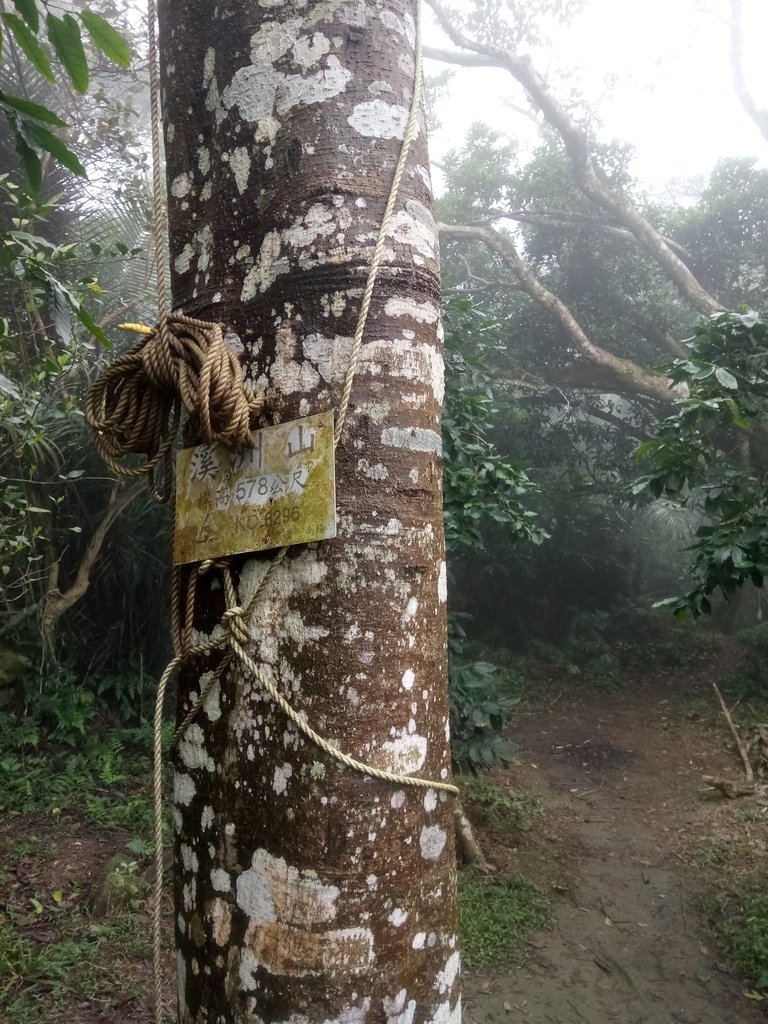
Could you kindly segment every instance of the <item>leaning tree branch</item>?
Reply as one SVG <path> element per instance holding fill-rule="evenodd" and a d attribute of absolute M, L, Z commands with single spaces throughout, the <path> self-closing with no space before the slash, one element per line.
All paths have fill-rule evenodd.
<path fill-rule="evenodd" d="M 744 32 L 743 19 L 743 0 L 731 0 L 730 37 L 730 57 L 732 78 L 736 94 L 744 110 L 758 128 L 766 142 L 768 142 L 768 109 L 759 107 L 748 87 L 744 70 L 743 51 Z"/>
<path fill-rule="evenodd" d="M 523 378 L 519 380 L 504 380 L 500 382 L 530 393 L 521 399 L 522 404 L 543 400 L 568 407 L 572 405 L 571 401 L 562 389 L 541 378 L 534 384 L 531 379 Z M 651 436 L 630 421 L 596 406 L 584 404 L 580 401 L 573 404 L 583 416 L 605 422 L 626 436 L 640 442 L 651 440 Z"/>
<path fill-rule="evenodd" d="M 145 487 L 143 481 L 137 481 L 123 491 L 121 482 L 114 482 L 109 497 L 107 508 L 88 542 L 81 558 L 72 584 L 63 592 L 58 589 L 59 561 L 55 562 L 51 568 L 48 592 L 45 598 L 41 621 L 41 627 L 45 643 L 48 650 L 52 649 L 58 623 L 62 615 L 85 595 L 90 585 L 90 578 L 93 567 L 100 554 L 108 532 L 114 522 Z"/>
<path fill-rule="evenodd" d="M 590 228 L 630 242 L 636 245 L 640 244 L 636 236 L 626 228 L 622 228 L 576 212 L 555 210 L 540 211 L 536 210 L 506 210 L 493 208 L 489 210 L 485 219 L 509 219 L 534 225 L 541 224 L 562 228 Z M 691 255 L 684 247 L 666 235 L 660 234 L 664 242 L 683 259 L 690 259 Z"/>
<path fill-rule="evenodd" d="M 464 67 L 494 67 L 498 66 L 493 58 L 482 54 L 464 53 L 427 46 L 423 48 L 423 57 L 445 63 L 455 64 Z"/>
<path fill-rule="evenodd" d="M 442 28 L 453 44 L 467 55 L 449 52 L 450 62 L 473 66 L 498 67 L 507 71 L 523 87 L 531 102 L 560 137 L 571 162 L 577 184 L 587 197 L 623 225 L 654 257 L 684 298 L 701 313 L 709 315 L 721 308 L 716 299 L 706 291 L 691 271 L 644 216 L 622 196 L 611 192 L 592 157 L 588 135 L 576 122 L 556 97 L 542 76 L 536 71 L 529 57 L 469 38 L 458 29 L 439 0 L 428 0 Z"/>
<path fill-rule="evenodd" d="M 443 238 L 480 241 L 500 257 L 505 266 L 517 279 L 522 290 L 557 320 L 573 347 L 592 363 L 608 369 L 634 392 L 668 403 L 674 398 L 667 378 L 660 374 L 649 371 L 630 360 L 614 355 L 591 341 L 568 307 L 542 284 L 520 256 L 509 238 L 491 226 L 454 225 L 439 224 L 438 229 Z"/>
<path fill-rule="evenodd" d="M 737 729 L 719 688 L 714 681 L 712 686 L 719 703 L 722 713 L 733 739 L 744 770 L 746 782 L 749 786 L 754 783 L 754 772 L 748 754 L 748 748 L 742 739 Z"/>

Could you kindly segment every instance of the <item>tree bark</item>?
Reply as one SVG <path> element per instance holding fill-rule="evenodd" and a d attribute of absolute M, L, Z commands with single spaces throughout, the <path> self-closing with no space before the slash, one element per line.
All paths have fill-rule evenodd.
<path fill-rule="evenodd" d="M 540 111 L 546 121 L 559 135 L 572 164 L 576 182 L 586 196 L 610 215 L 636 238 L 657 261 L 684 298 L 701 313 L 709 315 L 721 308 L 717 300 L 706 291 L 691 271 L 648 220 L 623 196 L 611 192 L 593 159 L 588 135 L 570 115 L 535 68 L 528 56 L 472 39 L 462 33 L 439 0 L 428 0 L 442 28 L 453 44 L 462 48 L 460 52 L 429 50 L 429 55 L 437 59 L 462 66 L 482 66 L 503 68 L 521 85 L 534 108 Z"/>
<path fill-rule="evenodd" d="M 405 0 L 311 4 L 160 0 L 160 21 L 174 308 L 225 324 L 252 382 L 268 386 L 268 423 L 337 408 L 368 268 L 400 148 L 414 81 L 413 6 Z M 180 744 L 174 785 L 179 1018 L 183 1024 L 460 1022 L 454 837 L 451 800 L 436 792 L 377 781 L 345 768 L 305 739 L 242 670 L 229 668 Z M 441 491 L 440 409 L 442 393 L 437 242 L 423 124 L 400 191 L 337 459 L 338 538 L 290 549 L 249 624 L 249 652 L 313 727 L 351 756 L 390 771 L 444 781 L 450 777 Z M 209 634 L 223 614 L 221 590 L 200 585 L 194 627 Z M 269 564 L 269 557 L 250 556 L 236 562 L 240 601 L 246 606 Z M 186 713 L 213 664 L 209 658 L 181 675 L 177 712 Z"/>

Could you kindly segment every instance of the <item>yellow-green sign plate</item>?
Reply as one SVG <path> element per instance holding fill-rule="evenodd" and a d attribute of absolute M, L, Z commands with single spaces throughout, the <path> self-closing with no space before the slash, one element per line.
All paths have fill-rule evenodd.
<path fill-rule="evenodd" d="M 202 445 L 182 450 L 177 457 L 176 521 L 173 562 L 179 564 L 331 538 L 336 535 L 333 412 L 327 412 L 255 431 L 253 448 L 231 451 L 219 445 Z"/>

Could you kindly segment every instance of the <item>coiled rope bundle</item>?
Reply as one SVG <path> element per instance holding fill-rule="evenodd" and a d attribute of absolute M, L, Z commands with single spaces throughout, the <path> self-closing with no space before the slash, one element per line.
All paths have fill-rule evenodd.
<path fill-rule="evenodd" d="M 226 343 L 221 325 L 177 314 L 162 316 L 156 329 L 131 324 L 124 326 L 143 335 L 138 342 L 99 374 L 86 399 L 86 420 L 91 427 L 101 456 L 109 467 L 123 476 L 153 475 L 158 463 L 170 461 L 171 449 L 179 427 L 181 407 L 192 418 L 202 443 L 220 443 L 231 449 L 250 447 L 253 424 L 265 407 L 265 394 L 246 381 L 238 357 Z M 130 466 L 119 460 L 133 454 L 144 454 L 147 460 L 140 466 Z"/>

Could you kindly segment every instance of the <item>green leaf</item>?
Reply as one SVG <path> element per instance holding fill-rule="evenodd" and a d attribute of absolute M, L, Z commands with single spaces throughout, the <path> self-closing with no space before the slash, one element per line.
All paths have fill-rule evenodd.
<path fill-rule="evenodd" d="M 101 16 L 87 9 L 79 15 L 80 19 L 85 26 L 91 40 L 96 48 L 120 67 L 126 68 L 130 65 L 131 55 L 128 45 L 121 35 Z"/>
<path fill-rule="evenodd" d="M 15 146 L 32 193 L 38 193 L 42 185 L 42 168 L 38 154 L 27 142 L 21 132 L 15 118 L 12 122 Z"/>
<path fill-rule="evenodd" d="M 39 29 L 39 17 L 36 0 L 13 0 L 14 6 L 33 33 L 37 34 Z"/>
<path fill-rule="evenodd" d="M 17 44 L 38 73 L 49 82 L 53 83 L 55 79 L 50 62 L 45 52 L 35 36 L 21 19 L 16 15 L 9 13 L 4 13 L 0 15 L 10 29 Z"/>
<path fill-rule="evenodd" d="M 731 413 L 732 419 L 735 424 L 743 429 L 749 429 L 749 423 L 736 402 L 733 398 L 727 397 L 722 400 Z"/>
<path fill-rule="evenodd" d="M 17 110 L 28 116 L 56 127 L 66 127 L 66 123 L 57 116 L 54 112 L 39 104 L 0 91 L 0 104 Z"/>
<path fill-rule="evenodd" d="M 722 367 L 718 367 L 715 371 L 715 376 L 722 386 L 731 390 L 738 390 L 738 381 L 729 371 Z"/>
<path fill-rule="evenodd" d="M 87 310 L 82 304 L 78 304 L 78 308 L 75 309 L 75 314 L 80 321 L 86 328 L 94 338 L 100 342 L 106 349 L 112 349 L 112 343 L 106 335 L 103 330 L 93 319 Z"/>
<path fill-rule="evenodd" d="M 85 169 L 75 153 L 67 147 L 65 143 L 57 136 L 42 126 L 28 121 L 24 127 L 24 137 L 29 144 L 51 154 L 60 164 L 80 177 L 87 177 Z"/>
<path fill-rule="evenodd" d="M 55 296 L 59 291 L 70 309 L 77 318 L 98 341 L 107 348 L 112 348 L 111 343 L 101 327 L 97 325 L 89 313 L 83 306 L 73 292 L 45 270 L 43 272 L 49 292 Z"/>
<path fill-rule="evenodd" d="M 50 297 L 52 302 L 54 326 L 57 334 L 64 345 L 68 345 L 71 340 L 72 334 L 71 307 L 70 297 L 60 283 L 50 276 L 47 280 Z"/>
<path fill-rule="evenodd" d="M 61 19 L 50 13 L 46 17 L 46 23 L 49 39 L 53 46 L 57 56 L 66 70 L 76 91 L 80 93 L 86 93 L 89 82 L 89 72 L 79 26 L 76 20 L 71 15 L 65 14 Z"/>

